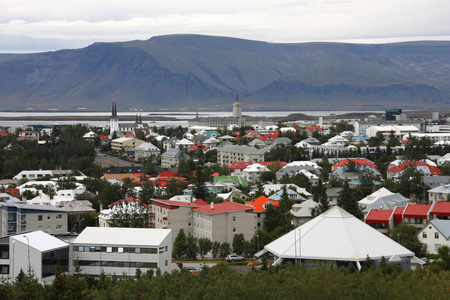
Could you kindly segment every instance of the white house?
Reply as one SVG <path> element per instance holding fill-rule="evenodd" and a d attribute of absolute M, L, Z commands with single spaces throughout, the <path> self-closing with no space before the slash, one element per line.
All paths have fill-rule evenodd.
<path fill-rule="evenodd" d="M 423 244 L 427 246 L 427 252 L 431 254 L 437 254 L 440 247 L 445 246 L 450 247 L 450 220 L 445 220 L 435 219 L 431 220 L 429 224 L 419 231 L 418 236 L 419 241 Z"/>
<path fill-rule="evenodd" d="M 173 268 L 171 263 L 172 255 L 172 231 L 168 229 L 132 228 L 92 227 L 87 227 L 72 243 L 72 247 L 70 247 L 71 259 L 69 266 L 70 272 L 73 272 L 77 264 L 82 268 L 82 273 L 93 276 L 98 276 L 103 272 L 106 274 L 113 274 L 131 276 L 135 276 L 137 267 L 143 272 L 151 269 L 155 270 L 159 268 L 162 272 L 170 272 Z"/>

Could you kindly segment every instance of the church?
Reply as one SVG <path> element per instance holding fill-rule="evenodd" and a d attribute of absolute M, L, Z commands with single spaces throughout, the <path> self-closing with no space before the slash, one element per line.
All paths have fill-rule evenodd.
<path fill-rule="evenodd" d="M 196 117 L 188 122 L 188 127 L 197 126 L 205 126 L 210 127 L 225 128 L 233 124 L 236 127 L 259 125 L 263 127 L 273 125 L 273 121 L 266 117 L 258 117 L 242 116 L 242 107 L 239 101 L 238 94 L 236 97 L 236 101 L 233 105 L 233 117 L 198 117 L 198 112 Z"/>
<path fill-rule="evenodd" d="M 149 127 L 147 123 L 143 123 L 142 120 L 142 116 L 140 115 L 136 115 L 136 119 L 134 123 L 119 123 L 119 119 L 117 113 L 117 105 L 116 101 L 113 101 L 112 106 L 112 113 L 110 119 L 110 137 L 111 137 L 115 134 L 116 137 L 121 137 L 126 133 L 130 132 L 135 133 L 136 130 L 142 130 L 146 131 L 147 135 L 149 132 Z"/>

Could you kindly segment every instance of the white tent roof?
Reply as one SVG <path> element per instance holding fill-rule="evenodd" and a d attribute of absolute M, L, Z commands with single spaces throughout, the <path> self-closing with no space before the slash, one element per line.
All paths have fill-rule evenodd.
<path fill-rule="evenodd" d="M 372 259 L 379 259 L 383 256 L 388 259 L 395 255 L 402 257 L 413 257 L 414 253 L 368 225 L 342 209 L 336 206 L 283 236 L 264 247 L 264 249 L 279 257 L 293 259 L 297 258 L 319 260 L 350 261 L 364 261 L 368 255 Z"/>

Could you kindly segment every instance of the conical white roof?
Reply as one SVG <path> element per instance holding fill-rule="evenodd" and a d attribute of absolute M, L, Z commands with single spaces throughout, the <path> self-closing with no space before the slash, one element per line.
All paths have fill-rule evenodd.
<path fill-rule="evenodd" d="M 283 236 L 264 247 L 264 249 L 279 257 L 293 259 L 297 258 L 319 260 L 352 261 L 364 261 L 368 255 L 372 259 L 379 259 L 383 256 L 388 260 L 394 255 L 402 257 L 413 257 L 414 253 L 342 209 L 336 206 Z"/>

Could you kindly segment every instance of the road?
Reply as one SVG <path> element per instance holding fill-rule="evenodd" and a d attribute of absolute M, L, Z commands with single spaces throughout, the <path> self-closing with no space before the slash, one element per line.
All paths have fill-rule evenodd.
<path fill-rule="evenodd" d="M 99 165 L 103 167 L 114 166 L 139 166 L 139 164 L 130 162 L 107 154 L 102 153 L 97 151 L 97 155 L 95 159 L 94 163 Z"/>

